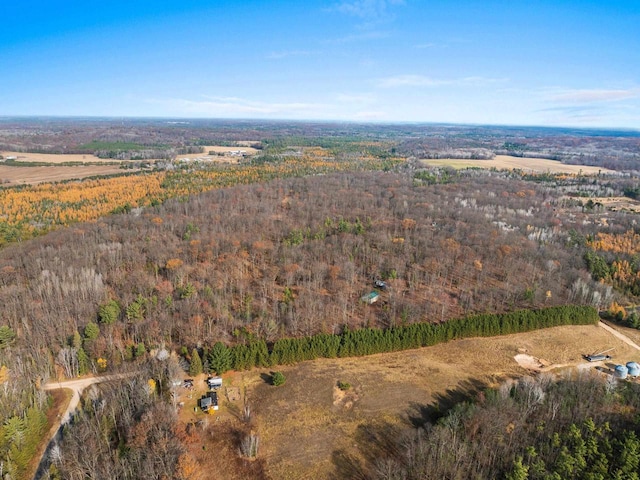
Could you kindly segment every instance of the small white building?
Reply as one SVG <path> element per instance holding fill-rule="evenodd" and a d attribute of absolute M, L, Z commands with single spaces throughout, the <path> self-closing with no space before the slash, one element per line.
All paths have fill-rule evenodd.
<path fill-rule="evenodd" d="M 209 377 L 207 380 L 207 384 L 210 389 L 217 389 L 221 387 L 222 387 L 223 382 L 221 377 Z"/>

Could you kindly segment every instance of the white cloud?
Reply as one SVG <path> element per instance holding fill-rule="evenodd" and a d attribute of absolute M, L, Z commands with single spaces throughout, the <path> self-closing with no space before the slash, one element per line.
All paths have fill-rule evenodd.
<path fill-rule="evenodd" d="M 452 86 L 483 86 L 493 84 L 509 82 L 507 78 L 490 78 L 477 76 L 473 76 L 456 79 L 435 79 L 424 75 L 406 74 L 404 75 L 398 75 L 379 79 L 376 83 L 378 87 L 387 88 L 410 87 L 429 87 Z"/>
<path fill-rule="evenodd" d="M 276 60 L 283 59 L 288 57 L 303 56 L 307 56 L 315 54 L 317 52 L 302 50 L 291 50 L 287 51 L 270 52 L 265 58 L 272 60 Z"/>
<path fill-rule="evenodd" d="M 390 32 L 376 30 L 374 31 L 368 31 L 361 33 L 355 33 L 351 34 L 341 37 L 333 39 L 325 40 L 325 43 L 332 43 L 336 44 L 372 40 L 388 38 L 392 35 Z"/>
<path fill-rule="evenodd" d="M 551 95 L 550 100 L 559 103 L 573 103 L 577 104 L 584 103 L 590 103 L 607 102 L 623 100 L 640 97 L 640 89 L 635 88 L 631 89 L 576 89 L 559 92 Z"/>
<path fill-rule="evenodd" d="M 432 87 L 450 84 L 450 82 L 445 81 L 432 79 L 432 78 L 420 75 L 406 74 L 408 75 L 398 75 L 384 78 L 377 80 L 377 86 L 385 88 L 390 88 L 410 86 L 413 87 Z"/>
<path fill-rule="evenodd" d="M 352 104 L 369 104 L 375 102 L 375 97 L 371 95 L 365 94 L 354 94 L 356 95 L 348 94 L 339 94 L 337 97 L 338 102 Z"/>
<path fill-rule="evenodd" d="M 495 84 L 503 84 L 509 82 L 509 78 L 491 78 L 479 76 L 471 76 L 456 80 L 454 84 L 473 86 L 481 86 Z"/>
<path fill-rule="evenodd" d="M 404 4 L 404 0 L 345 0 L 335 5 L 331 10 L 333 10 L 344 14 L 369 20 L 382 18 L 386 16 L 390 7 Z"/>
<path fill-rule="evenodd" d="M 388 118 L 387 112 L 379 111 L 362 111 L 356 112 L 353 116 L 353 120 L 365 121 L 369 121 L 384 120 Z"/>
<path fill-rule="evenodd" d="M 209 97 L 205 96 L 203 100 L 195 100 L 174 98 L 149 100 L 150 103 L 161 104 L 184 116 L 197 115 L 228 117 L 270 116 L 274 118 L 291 116 L 293 117 L 314 116 L 326 109 L 327 105 L 317 103 L 291 102 L 287 103 L 256 101 L 234 97 Z"/>

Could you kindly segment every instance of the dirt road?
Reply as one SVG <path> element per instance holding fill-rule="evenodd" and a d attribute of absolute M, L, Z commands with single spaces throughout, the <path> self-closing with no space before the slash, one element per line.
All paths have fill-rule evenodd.
<path fill-rule="evenodd" d="M 85 388 L 92 385 L 109 381 L 120 380 L 136 374 L 134 373 L 129 373 L 127 374 L 120 374 L 92 377 L 55 382 L 49 382 L 42 387 L 43 390 L 47 390 L 68 389 L 72 391 L 72 396 L 68 405 L 65 411 L 51 428 L 48 434 L 47 446 L 42 455 L 34 480 L 41 479 L 48 468 L 48 461 L 47 454 L 55 444 L 57 439 L 65 424 L 69 422 L 79 403 L 82 392 Z"/>
<path fill-rule="evenodd" d="M 599 322 L 599 326 L 609 332 L 616 337 L 635 349 L 640 351 L 640 347 L 635 343 L 628 337 L 622 333 L 616 330 L 610 326 L 602 322 Z"/>
<path fill-rule="evenodd" d="M 116 375 L 112 375 L 84 378 L 59 382 L 50 382 L 44 385 L 43 390 L 69 389 L 72 390 L 72 397 L 67 408 L 62 416 L 58 425 L 54 425 L 56 431 L 58 430 L 61 424 L 67 423 L 70 419 L 72 414 L 78 406 L 80 399 L 80 395 L 85 388 L 91 385 L 108 381 L 121 379 L 126 377 L 127 375 L 120 374 Z"/>

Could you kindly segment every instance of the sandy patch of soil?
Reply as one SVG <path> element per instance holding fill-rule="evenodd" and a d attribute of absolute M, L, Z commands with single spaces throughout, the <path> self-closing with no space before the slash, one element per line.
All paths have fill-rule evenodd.
<path fill-rule="evenodd" d="M 525 353 L 521 353 L 514 356 L 514 360 L 521 366 L 526 369 L 536 371 L 540 371 L 546 367 L 550 366 L 549 362 L 545 360 L 534 357 Z"/>
<path fill-rule="evenodd" d="M 333 388 L 333 406 L 339 408 L 343 408 L 347 410 L 351 409 L 353 406 L 359 399 L 358 389 L 351 387 L 347 390 L 340 389 L 337 384 Z"/>

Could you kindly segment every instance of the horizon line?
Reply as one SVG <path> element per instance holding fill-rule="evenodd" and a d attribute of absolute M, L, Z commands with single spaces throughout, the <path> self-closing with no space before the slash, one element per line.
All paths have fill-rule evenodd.
<path fill-rule="evenodd" d="M 393 126 L 398 125 L 433 126 L 515 128 L 524 128 L 560 130 L 565 129 L 592 131 L 638 133 L 640 136 L 640 128 L 628 127 L 585 126 L 567 125 L 513 124 L 498 124 L 470 122 L 417 121 L 363 120 L 333 119 L 309 119 L 275 118 L 229 117 L 197 117 L 175 116 L 140 116 L 118 115 L 54 115 L 50 114 L 26 115 L 12 115 L 0 114 L 0 121 L 13 119 L 20 120 L 30 119 L 35 120 L 55 119 L 62 120 L 105 120 L 128 121 L 140 120 L 173 121 L 171 120 L 201 122 L 201 121 L 258 123 L 262 122 L 275 123 L 291 123 L 308 124 L 313 123 Z"/>

